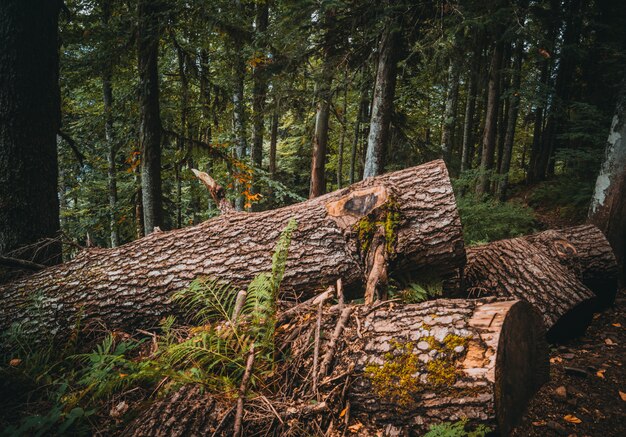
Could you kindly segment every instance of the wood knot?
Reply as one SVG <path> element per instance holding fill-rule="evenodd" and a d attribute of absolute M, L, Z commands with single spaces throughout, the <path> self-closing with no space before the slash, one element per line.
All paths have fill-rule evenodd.
<path fill-rule="evenodd" d="M 573 257 L 577 255 L 577 251 L 574 245 L 567 240 L 563 239 L 555 240 L 553 244 L 558 256 L 562 258 L 566 258 Z"/>

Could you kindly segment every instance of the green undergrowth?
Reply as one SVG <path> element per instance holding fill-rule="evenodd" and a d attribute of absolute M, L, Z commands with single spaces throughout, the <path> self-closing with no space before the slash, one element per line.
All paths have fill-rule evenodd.
<path fill-rule="evenodd" d="M 429 431 L 422 437 L 484 437 L 493 431 L 484 425 L 479 425 L 470 431 L 467 419 L 465 419 L 453 423 L 451 422 L 445 422 L 435 425 L 431 425 Z"/>
<path fill-rule="evenodd" d="M 13 326 L 10 332 L 5 333 L 5 342 L 13 346 L 9 353 L 1 357 L 0 374 L 0 436 L 61 435 L 92 435 L 98 419 L 108 416 L 111 404 L 132 395 L 140 400 L 157 392 L 161 394 L 187 383 L 200 384 L 208 389 L 234 396 L 244 373 L 249 350 L 254 344 L 255 358 L 250 384 L 251 391 L 269 382 L 280 359 L 274 347 L 277 294 L 284 274 L 291 237 L 297 226 L 296 220 L 291 220 L 278 239 L 272 259 L 272 269 L 255 277 L 247 287 L 245 303 L 235 319 L 235 305 L 239 289 L 214 278 L 198 278 L 186 289 L 174 295 L 173 300 L 184 310 L 184 327 L 172 315 L 162 320 L 159 330 L 150 337 L 138 338 L 119 332 L 109 333 L 90 353 L 77 353 L 72 339 L 66 348 L 54 348 L 51 344 L 33 349 L 20 326 Z M 16 422 L 19 413 L 23 417 Z"/>
<path fill-rule="evenodd" d="M 472 195 L 457 197 L 457 204 L 463 228 L 465 243 L 470 246 L 482 243 L 524 235 L 534 232 L 536 223 L 534 213 L 532 209 L 516 201 L 500 202 L 494 199 L 486 198 L 478 198 Z"/>

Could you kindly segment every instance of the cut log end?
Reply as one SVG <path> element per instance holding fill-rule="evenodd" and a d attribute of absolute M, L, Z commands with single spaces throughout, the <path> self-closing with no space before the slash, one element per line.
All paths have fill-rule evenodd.
<path fill-rule="evenodd" d="M 539 315 L 530 305 L 524 302 L 516 302 L 510 306 L 502 325 L 499 338 L 496 364 L 495 401 L 496 416 L 501 435 L 508 435 L 511 430 L 520 419 L 524 412 L 528 403 L 534 394 L 549 378 L 549 366 L 547 348 L 547 344 L 545 340 L 543 324 Z"/>

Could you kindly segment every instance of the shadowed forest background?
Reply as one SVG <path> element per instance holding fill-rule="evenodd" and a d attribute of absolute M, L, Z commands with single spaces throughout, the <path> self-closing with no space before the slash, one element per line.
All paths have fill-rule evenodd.
<path fill-rule="evenodd" d="M 453 2 L 237 1 L 78 1 L 70 0 L 60 17 L 61 116 L 58 140 L 58 159 L 61 228 L 72 241 L 106 247 L 132 241 L 158 225 L 165 230 L 194 224 L 217 214 L 217 208 L 189 169 L 205 170 L 228 190 L 228 196 L 239 209 L 265 210 L 340 188 L 363 177 L 415 165 L 443 156 L 456 182 L 463 222 L 470 243 L 523 234 L 538 226 L 538 217 L 554 224 L 575 222 L 585 217 L 605 145 L 623 71 L 626 18 L 624 3 L 608 0 Z"/>

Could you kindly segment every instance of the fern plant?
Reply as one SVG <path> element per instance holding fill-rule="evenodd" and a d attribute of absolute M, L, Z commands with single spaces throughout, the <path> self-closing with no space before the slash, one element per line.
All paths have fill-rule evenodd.
<path fill-rule="evenodd" d="M 235 321 L 234 314 L 238 290 L 230 284 L 213 278 L 201 278 L 196 280 L 186 289 L 174 295 L 173 300 L 180 304 L 188 318 L 199 325 L 191 330 L 191 336 L 183 342 L 170 345 L 163 353 L 162 358 L 173 368 L 181 369 L 186 378 L 209 384 L 231 385 L 240 379 L 245 369 L 245 360 L 251 345 L 254 343 L 256 352 L 254 380 L 273 369 L 275 356 L 274 347 L 274 332 L 276 320 L 276 300 L 285 270 L 290 242 L 297 225 L 296 220 L 290 220 L 278 239 L 272 259 L 272 267 L 270 272 L 264 272 L 256 276 L 247 287 L 246 300 Z"/>

